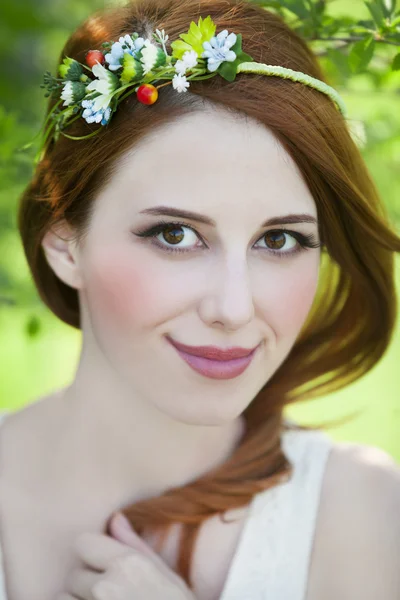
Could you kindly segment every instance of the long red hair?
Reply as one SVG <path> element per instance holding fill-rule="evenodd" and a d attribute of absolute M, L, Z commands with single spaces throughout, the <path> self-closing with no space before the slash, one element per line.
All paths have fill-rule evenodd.
<path fill-rule="evenodd" d="M 232 84 L 218 76 L 206 81 L 192 82 L 188 94 L 179 94 L 169 86 L 162 87 L 157 103 L 150 107 L 141 105 L 133 93 L 122 102 L 109 125 L 98 135 L 82 141 L 73 141 L 62 136 L 50 145 L 21 198 L 18 217 L 19 228 L 27 260 L 37 289 L 44 303 L 65 323 L 80 329 L 80 317 L 77 291 L 63 283 L 48 265 L 40 242 L 47 230 L 64 219 L 76 230 L 78 239 L 82 240 L 89 227 L 91 210 L 97 194 L 112 175 L 120 156 L 155 128 L 188 112 L 202 109 L 203 99 L 221 105 L 230 111 L 245 113 L 270 129 L 295 161 L 316 202 L 323 247 L 319 285 L 312 308 L 291 352 L 245 410 L 246 433 L 229 460 L 197 481 L 124 508 L 124 512 L 139 535 L 146 529 L 166 534 L 171 524 L 182 523 L 182 533 L 177 570 L 191 586 L 190 568 L 193 549 L 200 526 L 209 517 L 247 504 L 257 492 L 274 486 L 292 473 L 292 466 L 281 449 L 281 432 L 290 425 L 283 420 L 283 410 L 288 404 L 319 397 L 340 389 L 366 374 L 382 357 L 390 342 L 397 316 L 397 307 L 394 277 L 394 252 L 400 252 L 400 239 L 390 225 L 387 213 L 360 153 L 350 134 L 345 120 L 327 96 L 302 84 L 280 78 L 241 73 Z M 57 64 L 67 55 L 83 63 L 88 49 L 101 49 L 101 44 L 135 31 L 147 38 L 156 28 L 165 29 L 172 41 L 188 29 L 191 21 L 211 15 L 219 31 L 226 29 L 243 35 L 243 50 L 259 62 L 287 67 L 326 81 L 315 56 L 302 39 L 276 14 L 243 0 L 138 0 L 94 13 L 74 31 L 67 41 Z M 82 136 L 101 126 L 78 119 L 70 127 L 70 135 Z M 321 424 L 307 427 L 291 426 L 301 429 L 327 427 Z M 50 97 L 48 112 L 56 101 Z"/>

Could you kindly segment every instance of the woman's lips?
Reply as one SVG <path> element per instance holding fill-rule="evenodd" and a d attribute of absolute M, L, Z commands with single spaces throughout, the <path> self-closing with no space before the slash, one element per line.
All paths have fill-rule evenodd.
<path fill-rule="evenodd" d="M 207 377 L 214 379 L 230 379 L 239 376 L 250 364 L 259 346 L 257 346 L 248 356 L 229 360 L 215 360 L 189 354 L 175 347 L 176 350 L 183 360 L 195 371 Z"/>
<path fill-rule="evenodd" d="M 209 359 L 214 360 L 226 361 L 249 356 L 256 348 L 248 348 L 236 347 L 224 349 L 214 346 L 190 346 L 177 341 L 167 336 L 168 341 L 178 349 L 184 353 Z"/>

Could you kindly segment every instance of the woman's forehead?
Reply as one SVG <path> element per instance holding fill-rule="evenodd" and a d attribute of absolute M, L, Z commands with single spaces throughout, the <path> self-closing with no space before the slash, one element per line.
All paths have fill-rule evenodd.
<path fill-rule="evenodd" d="M 120 158 L 108 185 L 108 193 L 150 197 L 150 201 L 164 197 L 193 197 L 197 198 L 212 197 L 214 203 L 233 202 L 244 198 L 248 201 L 273 195 L 279 203 L 286 203 L 285 198 L 294 196 L 308 196 L 308 206 L 313 206 L 313 200 L 297 166 L 291 157 L 270 130 L 253 119 L 237 119 L 225 111 L 212 111 L 190 113 L 153 131 Z"/>

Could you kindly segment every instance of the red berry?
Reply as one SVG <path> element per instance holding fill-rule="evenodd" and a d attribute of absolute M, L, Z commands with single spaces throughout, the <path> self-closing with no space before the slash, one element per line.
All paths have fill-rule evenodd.
<path fill-rule="evenodd" d="M 137 91 L 137 97 L 140 102 L 144 104 L 149 105 L 153 104 L 157 101 L 158 97 L 158 89 L 154 86 L 150 84 L 142 84 Z"/>
<path fill-rule="evenodd" d="M 100 64 L 104 64 L 105 60 L 104 54 L 101 51 L 97 50 L 91 50 L 89 51 L 88 51 L 85 57 L 86 63 L 91 69 L 98 61 Z"/>

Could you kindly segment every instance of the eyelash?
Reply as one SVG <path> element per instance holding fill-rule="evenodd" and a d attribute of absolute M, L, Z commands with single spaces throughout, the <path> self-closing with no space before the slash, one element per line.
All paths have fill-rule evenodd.
<path fill-rule="evenodd" d="M 267 230 L 259 239 L 263 238 L 268 233 L 284 233 L 288 234 L 296 239 L 298 243 L 297 249 L 289 251 L 283 252 L 272 250 L 265 250 L 268 252 L 280 258 L 284 258 L 288 256 L 292 256 L 309 248 L 317 248 L 322 246 L 322 245 L 313 234 L 307 235 L 287 229 L 277 229 L 273 230 Z M 195 233 L 201 240 L 204 243 L 200 235 L 189 224 L 182 222 L 169 222 L 161 221 L 152 227 L 135 233 L 138 237 L 147 238 L 153 238 L 168 228 L 175 228 L 184 227 L 189 229 Z M 151 242 L 157 247 L 162 249 L 163 251 L 175 253 L 183 253 L 195 251 L 197 249 L 182 249 L 166 246 L 156 241 Z"/>

